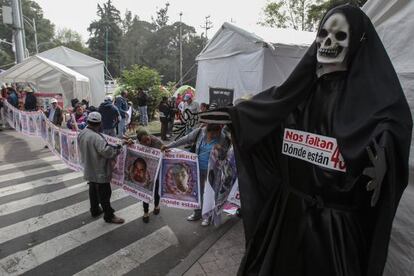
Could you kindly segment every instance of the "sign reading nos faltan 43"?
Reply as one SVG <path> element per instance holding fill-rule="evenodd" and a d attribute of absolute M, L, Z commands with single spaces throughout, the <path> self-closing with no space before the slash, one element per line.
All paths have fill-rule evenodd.
<path fill-rule="evenodd" d="M 343 157 L 340 152 L 335 138 L 324 136 L 302 131 L 286 128 L 284 132 L 282 153 L 286 155 L 300 159 L 322 167 L 344 172 L 346 171 L 346 166 Z"/>

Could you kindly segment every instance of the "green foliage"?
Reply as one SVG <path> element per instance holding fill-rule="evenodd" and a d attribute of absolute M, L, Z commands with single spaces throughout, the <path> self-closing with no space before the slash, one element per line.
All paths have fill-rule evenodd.
<path fill-rule="evenodd" d="M 157 26 L 157 29 L 163 28 L 163 27 L 167 26 L 169 18 L 168 13 L 168 9 L 170 4 L 167 1 L 164 8 L 160 8 L 156 11 L 157 17 L 154 19 L 152 16 L 153 24 Z"/>
<path fill-rule="evenodd" d="M 122 32 L 121 27 L 122 22 L 119 10 L 116 9 L 111 0 L 107 0 L 102 7 L 99 3 L 97 6 L 97 14 L 99 19 L 92 22 L 88 28 L 90 35 L 88 42 L 87 42 L 91 51 L 91 55 L 96 58 L 101 60 L 106 61 L 106 45 L 108 48 L 108 63 L 106 66 L 113 77 L 118 77 L 120 74 L 120 45 L 122 37 Z"/>
<path fill-rule="evenodd" d="M 39 51 L 43 51 L 54 47 L 53 41 L 54 31 L 54 25 L 49 20 L 44 18 L 42 9 L 35 1 L 29 0 L 22 0 L 22 10 L 29 23 L 32 24 L 32 19 L 35 18 L 38 39 Z M 15 60 L 13 51 L 11 46 L 0 42 L 0 65 L 7 64 Z M 26 39 L 26 47 L 31 55 L 35 54 L 35 48 L 34 30 L 26 21 L 24 25 Z M 12 41 L 12 26 L 0 23 L 0 38 L 10 42 Z M 10 0 L 0 0 L 0 7 L 4 5 L 11 6 Z M 2 21 L 2 16 L 0 16 L 0 21 Z M 4 70 L 7 67 L 3 67 Z"/>
<path fill-rule="evenodd" d="M 159 74 L 156 70 L 149 68 L 145 66 L 133 65 L 130 70 L 125 70 L 122 72 L 121 83 L 126 87 L 129 92 L 128 98 L 134 103 L 134 106 L 137 106 L 138 102 L 137 96 L 139 87 L 145 91 L 148 91 L 149 101 L 148 105 L 150 118 L 153 119 L 157 108 L 161 100 L 162 96 L 168 96 L 162 88 L 161 90 L 161 78 Z"/>
<path fill-rule="evenodd" d="M 67 28 L 63 28 L 56 33 L 54 40 L 55 45 L 58 46 L 64 46 L 66 47 L 85 54 L 89 54 L 90 52 L 89 48 L 85 47 L 82 41 L 82 38 L 80 34 L 75 31 L 72 30 Z"/>
<path fill-rule="evenodd" d="M 258 24 L 265 26 L 281 28 L 286 28 L 290 27 L 298 30 L 313 31 L 317 29 L 319 23 L 326 11 L 336 6 L 347 3 L 361 7 L 364 5 L 367 0 L 278 0 L 274 1 L 269 1 L 263 9 L 264 15 L 264 19 Z"/>

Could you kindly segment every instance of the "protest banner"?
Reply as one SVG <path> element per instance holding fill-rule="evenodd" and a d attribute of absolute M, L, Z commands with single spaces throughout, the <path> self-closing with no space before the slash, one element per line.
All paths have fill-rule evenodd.
<path fill-rule="evenodd" d="M 123 187 L 122 186 L 124 182 L 124 170 L 125 162 L 126 148 L 124 145 L 121 152 L 116 158 L 111 160 L 112 171 L 112 175 L 111 184 L 121 187 Z M 111 145 L 115 146 L 122 143 L 122 140 L 118 138 L 112 137 L 107 135 L 103 135 L 107 142 Z"/>
<path fill-rule="evenodd" d="M 181 150 L 174 149 L 164 154 L 160 171 L 160 202 L 167 206 L 183 209 L 195 209 L 200 208 L 200 187 L 199 178 L 198 155 Z"/>
<path fill-rule="evenodd" d="M 234 152 L 232 147 L 229 148 L 222 145 L 215 145 L 211 152 L 208 165 L 208 175 L 204 190 L 203 209 L 203 215 L 212 217 L 214 225 L 220 224 L 219 218 L 231 190 L 237 177 L 237 172 Z"/>
<path fill-rule="evenodd" d="M 241 207 L 240 198 L 240 194 L 239 190 L 238 179 L 236 179 L 231 191 L 230 192 L 229 196 L 227 201 L 232 204 L 237 205 L 235 206 Z"/>
<path fill-rule="evenodd" d="M 319 166 L 343 172 L 346 172 L 346 166 L 343 158 L 339 150 L 337 142 L 335 138 L 325 136 L 297 130 L 285 128 L 284 136 L 283 138 L 282 153 L 289 156 L 300 159 Z"/>
<path fill-rule="evenodd" d="M 53 130 L 54 139 L 53 140 L 54 146 L 53 146 L 55 154 L 61 157 L 61 149 L 60 136 L 61 130 L 60 128 L 53 125 L 54 132 Z"/>
<path fill-rule="evenodd" d="M 80 171 L 83 169 L 80 162 L 80 157 L 77 138 L 78 134 L 79 133 L 72 131 L 68 131 L 66 137 L 67 135 L 67 141 L 69 149 L 69 160 L 68 164 L 73 170 Z"/>
<path fill-rule="evenodd" d="M 20 122 L 21 120 L 20 124 L 21 128 L 20 128 L 22 133 L 27 134 L 28 134 L 28 119 L 27 112 L 21 111 L 20 114 Z"/>
<path fill-rule="evenodd" d="M 4 105 L 5 111 L 4 111 L 6 115 L 6 119 L 9 125 L 14 127 L 14 109 L 6 100 Z"/>
<path fill-rule="evenodd" d="M 15 109 L 13 121 L 13 125 L 16 131 L 18 132 L 22 132 L 22 125 L 20 117 L 21 112 L 19 110 Z"/>
<path fill-rule="evenodd" d="M 39 113 L 37 112 L 27 112 L 27 126 L 28 130 L 27 134 L 33 136 L 37 136 L 37 129 L 36 122 L 39 116 Z"/>
<path fill-rule="evenodd" d="M 154 196 L 155 182 L 161 162 L 161 151 L 157 149 L 144 146 L 144 145 L 134 144 L 127 147 L 125 159 L 124 176 L 124 182 L 122 186 L 123 189 L 136 198 L 148 203 L 152 201 Z"/>

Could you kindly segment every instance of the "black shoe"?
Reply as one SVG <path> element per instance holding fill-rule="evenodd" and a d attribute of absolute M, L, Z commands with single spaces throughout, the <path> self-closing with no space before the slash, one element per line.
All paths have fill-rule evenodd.
<path fill-rule="evenodd" d="M 91 214 L 93 218 L 99 217 L 103 212 L 103 211 L 100 207 L 97 211 L 93 212 L 91 210 Z"/>
<path fill-rule="evenodd" d="M 142 219 L 144 223 L 149 223 L 149 221 L 150 219 L 148 214 L 147 214 L 143 216 Z"/>
<path fill-rule="evenodd" d="M 201 219 L 202 217 L 200 214 L 194 213 L 193 214 L 187 217 L 187 221 L 197 221 Z"/>
<path fill-rule="evenodd" d="M 160 208 L 158 207 L 159 208 L 154 208 L 153 213 L 154 215 L 158 215 L 160 212 Z"/>

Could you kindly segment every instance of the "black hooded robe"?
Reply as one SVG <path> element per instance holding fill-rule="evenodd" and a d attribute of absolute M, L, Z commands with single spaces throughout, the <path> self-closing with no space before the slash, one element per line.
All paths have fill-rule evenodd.
<path fill-rule="evenodd" d="M 350 24 L 350 42 L 347 71 L 327 74 L 318 79 L 316 75 L 316 44 L 312 45 L 286 82 L 278 88 L 272 88 L 257 95 L 250 101 L 244 102 L 229 110 L 232 122 L 234 146 L 237 162 L 246 239 L 246 253 L 239 270 L 239 275 L 279 275 L 284 276 L 307 275 L 382 275 L 386 258 L 392 223 L 400 198 L 408 180 L 408 159 L 412 125 L 411 114 L 394 69 L 369 19 L 360 9 L 345 4 L 328 12 L 321 24 L 333 13 L 342 12 Z M 346 165 L 346 172 L 334 171 L 281 153 L 285 128 L 298 130 L 335 138 Z M 375 207 L 370 206 L 372 192 L 366 192 L 367 177 L 362 175 L 363 169 L 372 166 L 365 149 L 375 141 L 385 150 L 387 170 L 380 187 L 382 191 Z"/>

